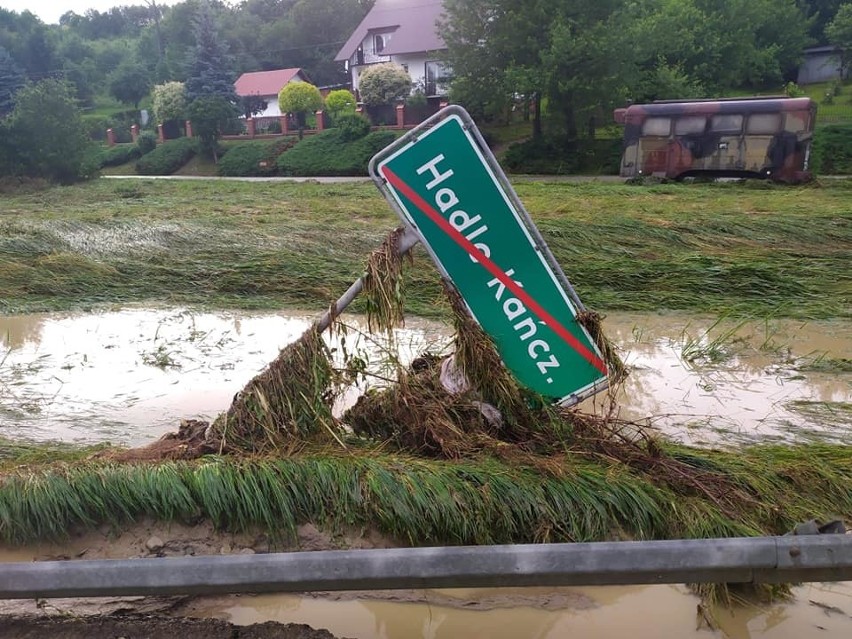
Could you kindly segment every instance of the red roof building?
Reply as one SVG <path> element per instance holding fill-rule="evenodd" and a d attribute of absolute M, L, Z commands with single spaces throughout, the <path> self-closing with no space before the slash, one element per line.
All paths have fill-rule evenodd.
<path fill-rule="evenodd" d="M 253 96 L 259 96 L 265 100 L 268 105 L 266 110 L 257 116 L 260 117 L 281 115 L 278 103 L 278 93 L 286 85 L 294 81 L 310 82 L 307 76 L 300 68 L 290 68 L 265 71 L 251 72 L 242 74 L 235 83 L 236 94 L 241 97 Z"/>

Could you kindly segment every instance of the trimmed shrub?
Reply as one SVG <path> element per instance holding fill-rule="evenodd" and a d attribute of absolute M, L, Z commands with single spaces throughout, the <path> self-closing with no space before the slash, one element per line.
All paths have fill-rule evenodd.
<path fill-rule="evenodd" d="M 364 137 L 370 133 L 371 127 L 370 121 L 365 117 L 356 113 L 344 114 L 339 116 L 336 121 L 336 126 L 341 134 L 341 139 L 345 141 L 353 141 Z"/>
<path fill-rule="evenodd" d="M 563 138 L 543 136 L 512 145 L 507 149 L 502 165 L 510 172 L 516 173 L 556 175 L 578 173 L 603 174 L 618 174 L 622 148 L 622 143 L 620 139 L 577 140 L 572 143 Z"/>
<path fill-rule="evenodd" d="M 234 177 L 265 176 L 275 175 L 278 170 L 277 160 L 280 155 L 295 145 L 299 139 L 295 137 L 287 137 L 277 140 L 272 140 L 241 142 L 236 144 L 230 148 L 225 156 L 221 158 L 217 166 L 218 175 Z"/>
<path fill-rule="evenodd" d="M 815 174 L 852 174 L 852 125 L 829 125 L 815 129 L 811 159 L 811 168 Z"/>
<path fill-rule="evenodd" d="M 411 77 L 403 67 L 393 62 L 367 66 L 359 77 L 359 91 L 364 104 L 371 106 L 387 105 L 395 103 L 398 99 L 408 96 L 411 90 L 412 84 Z"/>
<path fill-rule="evenodd" d="M 140 156 L 145 155 L 155 150 L 157 143 L 157 136 L 152 132 L 146 131 L 141 133 L 137 140 L 137 146 L 140 152 Z"/>
<path fill-rule="evenodd" d="M 278 158 L 279 174 L 287 176 L 367 176 L 367 165 L 372 156 L 396 139 L 397 133 L 388 131 L 374 132 L 354 141 L 346 141 L 339 129 L 333 129 L 306 138 Z"/>
<path fill-rule="evenodd" d="M 142 175 L 170 175 L 186 164 L 197 153 L 197 145 L 194 139 L 188 138 L 178 138 L 180 139 L 166 141 L 151 152 L 141 157 L 136 164 L 136 172 Z"/>
<path fill-rule="evenodd" d="M 338 118 L 346 114 L 354 114 L 357 106 L 355 96 L 349 91 L 344 88 L 339 90 L 331 91 L 327 96 L 325 100 L 325 108 L 330 117 L 332 122 L 337 122 Z"/>
<path fill-rule="evenodd" d="M 140 158 L 142 154 L 138 146 L 133 144 L 120 144 L 100 151 L 97 158 L 97 166 L 101 168 L 109 166 L 118 166 L 129 162 L 134 159 Z"/>

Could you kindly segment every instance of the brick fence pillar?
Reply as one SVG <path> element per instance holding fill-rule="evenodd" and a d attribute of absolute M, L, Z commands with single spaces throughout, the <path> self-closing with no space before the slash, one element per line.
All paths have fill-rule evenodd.
<path fill-rule="evenodd" d="M 131 138 L 133 143 L 137 142 L 139 135 L 139 126 L 135 124 L 134 123 L 131 127 Z"/>
<path fill-rule="evenodd" d="M 316 118 L 316 127 L 318 131 L 324 131 L 326 123 L 325 122 L 325 116 L 324 111 L 320 110 L 315 112 Z"/>
<path fill-rule="evenodd" d="M 449 106 L 449 104 L 448 100 L 445 99 L 440 101 L 439 106 L 442 109 L 448 106 Z"/>
<path fill-rule="evenodd" d="M 165 142 L 165 137 L 164 126 L 161 122 L 157 127 L 158 131 L 158 136 L 160 144 L 161 143 Z"/>
<path fill-rule="evenodd" d="M 115 135 L 115 134 L 112 128 L 108 128 L 106 132 L 106 137 L 108 146 L 112 147 L 116 144 Z"/>
<path fill-rule="evenodd" d="M 405 124 L 405 104 L 400 104 L 396 106 L 396 126 L 399 128 L 404 128 Z"/>
<path fill-rule="evenodd" d="M 256 124 L 254 118 L 246 118 L 247 132 L 250 137 L 255 137 L 256 133 Z"/>
<path fill-rule="evenodd" d="M 289 114 L 282 114 L 279 118 L 280 125 L 281 131 L 284 136 L 289 134 Z"/>
<path fill-rule="evenodd" d="M 190 138 L 194 137 L 193 136 L 192 124 L 190 120 L 186 120 L 185 125 L 186 137 Z"/>

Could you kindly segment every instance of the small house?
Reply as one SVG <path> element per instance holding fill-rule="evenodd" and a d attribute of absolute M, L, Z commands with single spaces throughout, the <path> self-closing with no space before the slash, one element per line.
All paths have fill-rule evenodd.
<path fill-rule="evenodd" d="M 278 100 L 278 95 L 281 89 L 291 82 L 298 81 L 310 82 L 307 76 L 300 68 L 291 68 L 266 71 L 251 72 L 242 74 L 235 83 L 235 89 L 238 96 L 242 98 L 256 95 L 267 103 L 267 108 L 255 117 L 268 117 L 281 115 Z"/>

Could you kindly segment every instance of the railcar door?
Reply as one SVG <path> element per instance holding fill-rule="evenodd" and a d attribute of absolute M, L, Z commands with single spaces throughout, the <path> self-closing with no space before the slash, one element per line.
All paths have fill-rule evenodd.
<path fill-rule="evenodd" d="M 706 170 L 722 173 L 734 174 L 745 170 L 745 144 L 743 132 L 744 118 L 743 114 L 737 113 L 718 113 L 711 116 L 709 130 L 715 148 L 705 164 Z"/>
<path fill-rule="evenodd" d="M 638 145 L 637 154 L 638 174 L 663 177 L 667 175 L 669 151 L 672 121 L 670 117 L 648 117 L 643 123 Z"/>

